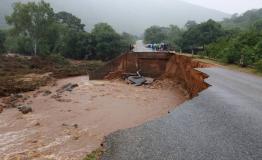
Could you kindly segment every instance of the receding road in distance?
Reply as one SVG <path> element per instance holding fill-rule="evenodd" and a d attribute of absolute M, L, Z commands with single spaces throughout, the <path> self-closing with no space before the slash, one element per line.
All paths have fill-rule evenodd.
<path fill-rule="evenodd" d="M 135 47 L 133 51 L 136 52 L 152 52 L 154 51 L 150 48 L 146 48 L 142 40 L 137 40 L 139 41 L 136 41 Z"/>
<path fill-rule="evenodd" d="M 262 78 L 242 73 L 227 70 L 219 68 L 200 69 L 211 76 L 206 81 L 212 86 L 193 99 L 183 104 L 166 117 L 147 123 L 139 127 L 117 132 L 111 135 L 106 138 L 106 150 L 101 160 L 262 160 Z"/>

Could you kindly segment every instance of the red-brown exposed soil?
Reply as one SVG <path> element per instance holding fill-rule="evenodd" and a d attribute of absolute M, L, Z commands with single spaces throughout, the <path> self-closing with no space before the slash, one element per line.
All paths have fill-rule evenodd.
<path fill-rule="evenodd" d="M 183 88 L 187 90 L 190 97 L 194 97 L 195 96 L 200 92 L 208 88 L 209 86 L 208 84 L 203 81 L 209 76 L 205 74 L 196 70 L 198 68 L 206 68 L 213 67 L 213 65 L 197 61 L 195 61 L 190 57 L 183 55 L 173 55 L 171 57 L 167 63 L 165 72 L 164 73 L 161 77 L 161 79 L 165 79 L 168 78 L 180 83 L 183 84 Z"/>
<path fill-rule="evenodd" d="M 103 77 L 109 80 L 121 77 L 123 73 L 137 71 L 137 66 L 141 67 L 143 74 L 158 76 L 162 74 L 152 85 L 137 87 L 127 84 L 123 81 L 89 81 L 87 76 L 77 77 L 58 80 L 57 85 L 55 86 L 50 85 L 25 94 L 25 99 L 17 102 L 29 105 L 33 108 L 33 112 L 28 114 L 24 115 L 15 108 L 3 108 L 1 101 L 10 103 L 10 98 L 4 98 L 0 99 L 0 129 L 0 159 L 12 160 L 18 158 L 29 160 L 34 159 L 79 160 L 87 154 L 98 148 L 104 137 L 109 134 L 120 129 L 124 129 L 134 127 L 164 115 L 188 99 L 195 96 L 200 92 L 210 86 L 203 80 L 208 77 L 194 68 L 212 67 L 212 65 L 192 60 L 189 56 L 162 53 L 156 54 L 142 53 L 140 54 L 129 54 L 123 55 L 91 74 L 95 78 L 99 78 Z M 66 91 L 58 94 L 58 90 L 64 85 L 70 83 L 77 83 L 80 87 L 74 88 L 72 92 Z M 24 82 L 33 78 L 29 76 L 30 79 L 23 79 Z M 16 106 L 15 103 L 7 106 Z M 34 77 L 39 75 L 33 74 Z"/>
<path fill-rule="evenodd" d="M 78 76 L 85 75 L 94 70 L 104 65 L 104 63 L 99 61 L 77 61 L 67 60 L 58 56 L 59 57 L 28 57 L 19 55 L 5 56 L 0 56 L 0 97 L 7 96 L 11 94 L 23 92 L 33 91 L 41 86 L 45 85 L 55 78 L 64 78 L 74 76 Z M 43 78 L 43 74 L 52 72 L 52 74 L 49 74 L 44 77 Z"/>

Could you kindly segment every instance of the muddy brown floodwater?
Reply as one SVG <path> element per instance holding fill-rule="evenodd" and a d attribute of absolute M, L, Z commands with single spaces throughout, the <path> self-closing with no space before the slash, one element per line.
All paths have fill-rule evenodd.
<path fill-rule="evenodd" d="M 89 81 L 87 76 L 78 77 L 59 80 L 56 86 L 52 87 L 44 87 L 39 90 L 49 90 L 53 93 L 47 97 L 40 94 L 34 97 L 38 91 L 25 93 L 31 97 L 26 102 L 32 106 L 34 112 L 24 115 L 14 108 L 10 109 L 6 109 L 0 115 L 0 159 L 7 160 L 18 159 L 37 159 L 74 160 L 80 160 L 89 153 L 99 147 L 105 136 L 120 129 L 124 129 L 134 127 L 167 114 L 168 110 L 172 109 L 185 101 L 186 99 L 182 92 L 177 89 L 152 89 L 144 87 L 136 87 L 120 81 Z M 57 89 L 70 82 L 79 84 L 79 87 L 70 92 L 63 92 L 60 102 L 51 97 L 55 94 Z"/>

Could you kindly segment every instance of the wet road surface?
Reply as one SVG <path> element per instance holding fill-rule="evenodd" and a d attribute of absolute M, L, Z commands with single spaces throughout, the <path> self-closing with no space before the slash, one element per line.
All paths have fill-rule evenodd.
<path fill-rule="evenodd" d="M 154 51 L 150 48 L 146 48 L 142 40 L 138 40 L 135 45 L 134 52 L 152 52 Z"/>
<path fill-rule="evenodd" d="M 197 97 L 183 104 L 167 116 L 145 124 L 139 127 L 117 132 L 111 135 L 106 138 L 106 150 L 101 160 L 195 160 L 258 160 L 262 159 L 262 78 L 237 72 L 227 70 L 219 68 L 199 69 L 211 76 L 206 81 L 212 86 L 203 92 Z"/>

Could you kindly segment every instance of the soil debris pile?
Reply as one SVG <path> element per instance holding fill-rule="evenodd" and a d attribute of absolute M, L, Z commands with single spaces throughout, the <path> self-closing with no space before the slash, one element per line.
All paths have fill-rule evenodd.
<path fill-rule="evenodd" d="M 11 96 L 3 98 L 2 101 L 3 105 L 4 103 L 5 108 L 15 108 L 22 104 L 27 100 L 30 98 L 30 97 L 23 94 L 11 94 Z"/>
<path fill-rule="evenodd" d="M 51 73 L 48 73 L 44 74 L 31 74 L 23 75 L 8 77 L 4 77 L 0 78 L 0 97 L 3 96 L 7 96 L 13 93 L 20 93 L 24 92 L 33 91 L 37 89 L 42 86 L 54 83 L 55 81 L 55 79 L 53 78 Z"/>
<path fill-rule="evenodd" d="M 122 79 L 125 72 L 121 70 L 119 71 L 111 72 L 107 75 L 106 75 L 104 79 L 107 80 Z"/>
<path fill-rule="evenodd" d="M 16 55 L 12 56 L 0 56 L 0 97 L 8 96 L 13 93 L 19 93 L 31 91 L 35 90 L 42 86 L 48 85 L 52 85 L 56 78 L 64 78 L 74 76 L 86 75 L 90 72 L 102 66 L 105 63 L 98 61 L 71 61 L 67 60 L 62 57 L 58 56 L 42 57 L 28 57 Z"/>
<path fill-rule="evenodd" d="M 0 113 L 2 113 L 4 109 L 4 106 L 0 104 Z"/>

